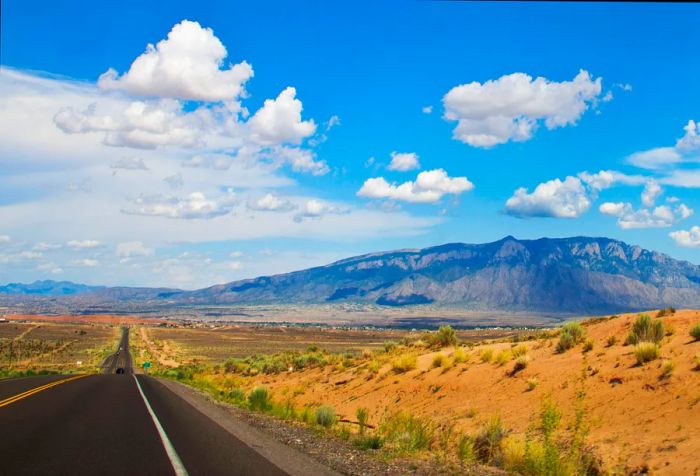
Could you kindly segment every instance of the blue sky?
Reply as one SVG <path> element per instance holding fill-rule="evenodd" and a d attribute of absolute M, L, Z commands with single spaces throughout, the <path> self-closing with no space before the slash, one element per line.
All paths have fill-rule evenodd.
<path fill-rule="evenodd" d="M 116 10 L 85 1 L 58 6 L 50 2 L 3 2 L 0 98 L 0 282 L 52 278 L 105 284 L 162 285 L 189 288 L 325 263 L 351 254 L 454 242 L 486 242 L 511 234 L 520 238 L 581 235 L 610 236 L 700 264 L 700 74 L 696 35 L 700 6 L 677 4 L 540 4 L 451 2 L 283 3 L 169 2 L 168 8 L 123 1 Z"/>

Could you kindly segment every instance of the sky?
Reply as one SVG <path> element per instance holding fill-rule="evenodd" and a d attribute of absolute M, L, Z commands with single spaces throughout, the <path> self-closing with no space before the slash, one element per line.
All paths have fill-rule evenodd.
<path fill-rule="evenodd" d="M 118 7 L 97 2 L 3 1 L 0 58 L 0 283 L 50 279 L 109 285 L 164 286 L 192 289 L 223 282 L 307 268 L 362 253 L 456 242 L 481 243 L 512 235 L 518 238 L 607 236 L 700 264 L 700 62 L 698 56 L 699 4 L 499 3 L 421 1 L 383 2 L 168 2 L 167 9 L 155 2 L 121 1 Z"/>

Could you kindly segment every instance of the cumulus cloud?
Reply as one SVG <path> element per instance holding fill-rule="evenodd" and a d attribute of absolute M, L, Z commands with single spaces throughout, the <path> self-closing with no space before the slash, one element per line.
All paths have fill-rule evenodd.
<path fill-rule="evenodd" d="M 652 228 L 659 228 L 668 227 L 691 216 L 695 212 L 682 203 L 673 209 L 669 206 L 665 205 L 638 209 L 634 209 L 631 203 L 625 202 L 616 202 L 618 203 L 605 202 L 599 207 L 599 211 L 603 214 L 613 216 L 618 218 L 617 223 L 620 228 L 625 229 Z"/>
<path fill-rule="evenodd" d="M 680 230 L 669 233 L 669 235 L 679 246 L 691 248 L 700 248 L 700 226 L 694 226 L 687 230 Z"/>
<path fill-rule="evenodd" d="M 602 89 L 602 78 L 593 79 L 587 71 L 581 70 L 572 81 L 555 82 L 542 77 L 533 78 L 525 73 L 515 73 L 482 83 L 474 82 L 454 87 L 444 97 L 445 119 L 458 122 L 452 137 L 472 146 L 486 148 L 512 141 L 525 141 L 531 139 L 539 124 L 543 122 L 548 129 L 552 129 L 576 124 L 585 111 L 599 98 Z"/>
<path fill-rule="evenodd" d="M 651 179 L 646 182 L 646 183 L 643 191 L 641 195 L 642 204 L 646 207 L 653 207 L 655 203 L 657 198 L 661 195 L 662 189 L 660 185 L 655 180 Z"/>
<path fill-rule="evenodd" d="M 101 242 L 94 240 L 71 240 L 66 243 L 66 246 L 74 250 L 80 250 L 93 249 L 102 246 Z"/>
<path fill-rule="evenodd" d="M 116 253 L 118 257 L 123 258 L 141 257 L 146 256 L 150 256 L 154 254 L 154 249 L 148 247 L 144 245 L 142 241 L 137 240 L 135 241 L 123 242 L 118 244 L 116 248 Z"/>
<path fill-rule="evenodd" d="M 534 217 L 577 218 L 588 210 L 591 205 L 591 199 L 588 191 L 581 180 L 577 177 L 567 176 L 565 180 L 555 179 L 538 185 L 533 192 L 529 193 L 527 188 L 522 187 L 516 190 L 513 196 L 506 201 L 505 210 L 507 214 L 521 218 Z"/>
<path fill-rule="evenodd" d="M 434 203 L 440 200 L 444 195 L 449 194 L 457 195 L 472 190 L 475 186 L 465 177 L 459 177 L 451 178 L 442 168 L 419 173 L 415 181 L 408 181 L 401 184 L 389 183 L 382 177 L 367 179 L 357 194 L 357 196 L 376 199 L 386 199 L 404 201 L 414 203 Z"/>
<path fill-rule="evenodd" d="M 144 158 L 134 157 L 123 157 L 117 161 L 110 164 L 110 168 L 114 169 L 135 170 L 140 170 L 145 171 L 149 170 L 145 163 Z"/>
<path fill-rule="evenodd" d="M 301 113 L 303 108 L 300 100 L 296 99 L 296 88 L 288 87 L 275 99 L 267 99 L 262 106 L 247 123 L 251 134 L 251 140 L 261 145 L 268 146 L 286 143 L 298 144 L 301 140 L 314 134 L 316 126 L 313 120 L 302 121 Z"/>
<path fill-rule="evenodd" d="M 279 147 L 266 152 L 263 156 L 274 162 L 281 164 L 289 164 L 294 171 L 298 172 L 309 173 L 316 176 L 326 175 L 330 170 L 325 160 L 316 160 L 316 155 L 312 150 L 293 147 Z"/>
<path fill-rule="evenodd" d="M 123 90 L 133 95 L 153 97 L 166 97 L 190 100 L 214 101 L 235 100 L 244 93 L 244 85 L 253 75 L 253 69 L 246 61 L 221 69 L 228 52 L 210 28 L 204 28 L 197 22 L 184 20 L 172 28 L 166 39 L 162 40 L 155 45 L 149 44 L 145 52 L 134 60 L 128 72 L 120 76 L 114 69 L 110 69 L 99 77 L 98 86 L 104 90 Z"/>
<path fill-rule="evenodd" d="M 431 105 L 427 105 L 429 106 L 425 106 L 422 108 L 422 112 L 425 114 L 431 114 L 433 110 L 433 106 Z"/>
<path fill-rule="evenodd" d="M 399 171 L 408 171 L 418 169 L 420 168 L 419 157 L 417 154 L 412 152 L 408 153 L 400 153 L 395 151 L 391 153 L 391 161 L 387 168 L 388 170 Z"/>
<path fill-rule="evenodd" d="M 252 210 L 261 211 L 271 211 L 280 212 L 291 211 L 297 207 L 289 201 L 271 193 L 269 193 L 258 199 L 252 199 L 247 202 L 247 207 Z"/>
<path fill-rule="evenodd" d="M 133 201 L 133 207 L 122 210 L 123 213 L 133 215 L 158 216 L 176 219 L 209 219 L 228 214 L 232 211 L 237 202 L 233 190 L 216 198 L 207 198 L 204 193 L 194 192 L 185 197 L 178 197 L 167 195 L 140 196 Z"/>
<path fill-rule="evenodd" d="M 301 211 L 294 215 L 294 221 L 300 222 L 304 219 L 311 218 L 319 218 L 328 215 L 336 215 L 350 213 L 348 208 L 320 200 L 314 199 L 309 199 L 303 206 Z"/>
<path fill-rule="evenodd" d="M 185 161 L 182 165 L 183 167 L 204 168 L 221 171 L 225 171 L 230 169 L 233 163 L 234 159 L 229 156 L 221 154 L 209 154 L 207 155 L 196 155 Z"/>

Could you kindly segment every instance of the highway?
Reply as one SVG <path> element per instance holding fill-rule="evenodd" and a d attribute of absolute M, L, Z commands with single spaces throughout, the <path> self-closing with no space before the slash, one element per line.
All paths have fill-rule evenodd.
<path fill-rule="evenodd" d="M 102 375 L 53 376 L 0 380 L 0 475 L 209 475 L 242 475 L 335 474 L 300 454 L 288 457 L 285 469 L 270 460 L 270 455 L 292 451 L 289 447 L 267 448 L 266 457 L 186 401 L 157 379 L 142 375 L 134 375 L 128 344 L 128 329 L 124 329 L 116 352 L 105 359 Z M 117 368 L 125 368 L 125 374 L 115 374 Z"/>

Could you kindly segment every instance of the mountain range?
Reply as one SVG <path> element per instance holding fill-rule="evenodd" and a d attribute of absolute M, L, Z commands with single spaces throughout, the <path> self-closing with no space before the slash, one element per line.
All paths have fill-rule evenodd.
<path fill-rule="evenodd" d="M 509 236 L 495 242 L 483 244 L 453 243 L 421 249 L 412 249 L 375 253 L 345 259 L 327 265 L 289 273 L 231 282 L 193 291 L 170 289 L 93 287 L 68 283 L 37 282 L 30 285 L 11 284 L 0 288 L 0 293 L 22 293 L 53 296 L 83 294 L 110 300 L 137 300 L 162 301 L 174 305 L 362 303 L 396 307 L 426 304 L 475 310 L 489 310 L 574 313 L 603 313 L 669 307 L 700 308 L 700 267 L 692 263 L 676 260 L 667 255 L 607 238 L 576 237 L 551 239 L 521 240 Z"/>

